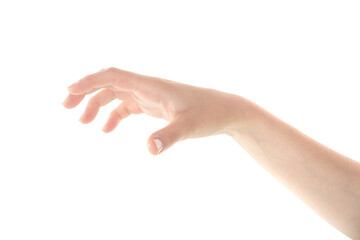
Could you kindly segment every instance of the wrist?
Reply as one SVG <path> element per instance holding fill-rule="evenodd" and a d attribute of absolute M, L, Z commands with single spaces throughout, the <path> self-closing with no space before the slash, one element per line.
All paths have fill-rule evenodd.
<path fill-rule="evenodd" d="M 254 124 L 255 120 L 257 119 L 256 115 L 259 113 L 260 107 L 251 101 L 245 98 L 240 96 L 236 96 L 232 103 L 230 108 L 232 112 L 231 113 L 232 118 L 231 119 L 225 130 L 225 134 L 226 134 L 234 138 L 236 138 L 239 136 L 249 135 L 251 133 L 251 129 Z"/>

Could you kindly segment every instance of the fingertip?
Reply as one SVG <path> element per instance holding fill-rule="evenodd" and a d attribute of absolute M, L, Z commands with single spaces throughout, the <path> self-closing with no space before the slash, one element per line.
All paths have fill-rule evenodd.
<path fill-rule="evenodd" d="M 79 119 L 80 122 L 84 124 L 87 124 L 91 122 L 93 120 L 91 119 L 87 116 L 86 117 L 84 113 Z"/>
<path fill-rule="evenodd" d="M 164 146 L 161 140 L 157 138 L 153 139 L 152 138 L 148 140 L 148 144 L 147 145 L 149 152 L 153 155 L 158 155 L 163 152 L 164 148 Z"/>
<path fill-rule="evenodd" d="M 73 104 L 71 99 L 69 98 L 71 98 L 70 93 L 68 96 L 62 103 L 63 106 L 68 109 L 74 108 L 76 105 Z"/>
<path fill-rule="evenodd" d="M 65 99 L 62 103 L 62 104 L 65 108 L 69 109 L 69 108 L 67 104 L 67 99 Z"/>
<path fill-rule="evenodd" d="M 157 148 L 153 146 L 152 143 L 148 143 L 148 151 L 153 155 L 158 155 L 158 153 L 156 149 Z"/>
<path fill-rule="evenodd" d="M 84 124 L 82 115 L 78 120 L 80 122 Z"/>
<path fill-rule="evenodd" d="M 66 109 L 72 109 L 76 107 L 76 105 L 70 103 L 69 100 L 65 100 L 62 104 Z"/>
<path fill-rule="evenodd" d="M 106 125 L 105 125 L 102 130 L 104 133 L 109 133 L 113 130 L 111 129 Z"/>
<path fill-rule="evenodd" d="M 86 95 L 74 95 L 70 93 L 69 93 L 65 100 L 63 102 L 63 106 L 66 108 L 70 109 L 75 107 L 82 101 L 85 96 Z"/>
<path fill-rule="evenodd" d="M 121 121 L 121 119 L 117 116 L 119 116 L 118 114 L 114 114 L 114 110 L 112 114 L 110 114 L 110 115 L 102 130 L 106 133 L 108 133 L 114 130 L 118 125 Z"/>

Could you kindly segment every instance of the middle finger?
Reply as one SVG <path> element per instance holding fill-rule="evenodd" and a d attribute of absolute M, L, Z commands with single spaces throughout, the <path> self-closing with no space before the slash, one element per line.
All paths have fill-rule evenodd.
<path fill-rule="evenodd" d="M 119 98 L 123 100 L 125 100 L 129 98 L 128 94 L 124 92 L 117 92 L 112 90 L 108 88 L 102 90 L 90 99 L 83 114 L 82 115 L 79 120 L 83 123 L 89 123 L 94 120 L 99 111 L 100 107 L 104 106 L 112 101 L 117 98 Z"/>

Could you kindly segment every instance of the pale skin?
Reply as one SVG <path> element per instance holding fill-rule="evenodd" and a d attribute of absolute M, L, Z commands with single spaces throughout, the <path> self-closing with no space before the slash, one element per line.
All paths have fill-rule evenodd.
<path fill-rule="evenodd" d="M 152 134 L 148 140 L 148 150 L 155 155 L 160 154 L 179 141 L 191 138 L 196 138 L 219 134 L 226 134 L 230 136 L 242 147 L 262 166 L 281 182 L 326 221 L 352 239 L 360 239 L 360 163 L 336 152 L 317 142 L 271 114 L 264 109 L 249 100 L 239 96 L 210 89 L 196 87 L 158 78 L 138 74 L 114 68 L 109 68 L 87 76 L 83 78 L 68 88 L 69 94 L 63 103 L 66 108 L 76 107 L 86 95 L 99 90 L 90 100 L 80 120 L 83 123 L 90 123 L 96 116 L 100 108 L 115 99 L 119 99 L 123 102 L 112 112 L 103 129 L 107 134 L 115 129 L 121 120 L 132 114 L 146 113 L 151 116 L 167 120 L 169 124 L 164 128 Z"/>

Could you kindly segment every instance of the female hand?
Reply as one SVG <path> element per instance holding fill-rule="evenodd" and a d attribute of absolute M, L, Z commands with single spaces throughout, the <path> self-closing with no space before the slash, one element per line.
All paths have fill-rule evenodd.
<path fill-rule="evenodd" d="M 145 76 L 113 68 L 105 70 L 87 76 L 68 88 L 70 93 L 64 103 L 64 107 L 71 108 L 79 104 L 85 95 L 103 89 L 91 98 L 80 120 L 84 123 L 88 123 L 93 120 L 101 107 L 117 98 L 123 102 L 113 111 L 104 127 L 104 132 L 110 132 L 117 126 L 120 120 L 125 118 L 132 114 L 145 113 L 151 116 L 165 119 L 170 122 L 166 127 L 154 133 L 149 137 L 148 144 L 149 151 L 153 154 L 158 154 L 171 146 L 178 141 L 186 139 L 223 133 L 231 135 L 255 160 L 285 185 L 328 222 L 353 239 L 360 239 L 360 193 L 359 189 L 360 179 L 360 163 L 355 161 L 328 148 L 312 139 L 255 104 L 241 97 L 213 90 L 191 86 L 157 78 Z"/>
<path fill-rule="evenodd" d="M 112 111 L 103 129 L 103 131 L 108 133 L 115 129 L 120 121 L 132 114 L 136 114 L 145 113 L 151 116 L 166 119 L 169 123 L 167 126 L 151 135 L 148 140 L 148 145 L 149 151 L 153 154 L 158 154 L 167 149 L 175 143 L 183 139 L 202 137 L 217 134 L 225 133 L 229 134 L 233 128 L 239 129 L 245 118 L 245 109 L 246 100 L 238 96 L 225 93 L 210 89 L 201 88 L 174 82 L 167 80 L 138 74 L 114 68 L 109 68 L 87 76 L 83 78 L 74 84 L 68 87 L 69 94 L 63 104 L 67 108 L 72 108 L 77 106 L 83 99 L 85 95 L 100 90 L 102 90 L 90 99 L 84 112 L 80 119 L 81 123 L 89 123 L 94 120 L 100 108 L 115 99 L 119 99 L 123 101 L 117 108 Z"/>

